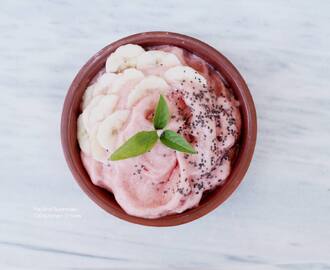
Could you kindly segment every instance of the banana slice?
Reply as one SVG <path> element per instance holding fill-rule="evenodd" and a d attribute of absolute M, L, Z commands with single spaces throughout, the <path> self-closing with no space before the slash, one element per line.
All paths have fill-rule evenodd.
<path fill-rule="evenodd" d="M 207 85 L 207 83 L 206 79 L 195 70 L 193 68 L 186 66 L 178 66 L 169 69 L 165 72 L 164 76 L 167 82 L 170 83 L 178 84 L 185 83 L 198 83 L 202 85 Z"/>
<path fill-rule="evenodd" d="M 93 94 L 95 87 L 96 84 L 95 83 L 91 85 L 87 87 L 87 88 L 84 93 L 82 97 L 81 109 L 83 110 L 88 106 L 91 101 L 93 97 Z"/>
<path fill-rule="evenodd" d="M 109 89 L 111 88 L 113 84 L 116 80 L 118 76 L 117 74 L 111 73 L 105 73 L 99 77 L 95 85 L 93 92 L 93 96 L 102 95 L 103 95 L 107 94 L 108 90 Z"/>
<path fill-rule="evenodd" d="M 160 67 L 172 67 L 176 66 L 181 65 L 181 63 L 175 54 L 170 53 L 156 50 L 149 50 L 151 51 L 146 51 L 146 52 L 137 57 L 137 65 L 136 63 L 137 68 L 142 70 L 145 69 Z"/>
<path fill-rule="evenodd" d="M 108 93 L 118 93 L 120 90 L 125 85 L 129 83 L 135 83 L 142 79 L 143 79 L 144 75 L 142 72 L 134 68 L 131 68 L 124 70 L 122 74 L 116 76 L 118 77 L 116 81 L 113 84 L 111 88 L 110 87 Z"/>
<path fill-rule="evenodd" d="M 103 148 L 108 150 L 112 149 L 116 141 L 117 136 L 119 131 L 123 126 L 127 120 L 129 115 L 129 110 L 118 110 L 110 115 L 100 123 L 97 134 L 97 139 L 99 143 Z"/>
<path fill-rule="evenodd" d="M 130 107 L 132 106 L 142 98 L 150 93 L 155 92 L 155 91 L 159 93 L 165 94 L 170 88 L 166 81 L 160 77 L 156 76 L 149 76 L 144 79 L 138 84 L 136 86 L 131 92 L 128 97 L 127 102 L 127 106 Z"/>
<path fill-rule="evenodd" d="M 90 140 L 90 144 L 91 156 L 96 160 L 101 162 L 105 162 L 106 161 L 108 156 L 108 152 L 100 145 L 98 139 L 97 141 L 97 136 L 96 136 L 98 131 L 98 127 L 94 127 L 92 131 L 91 130 Z"/>
<path fill-rule="evenodd" d="M 83 118 L 82 114 L 80 114 L 77 120 L 77 137 L 79 145 L 82 151 L 88 155 L 90 154 L 90 143 L 89 136 L 86 129 L 84 125 Z"/>
<path fill-rule="evenodd" d="M 89 113 L 92 108 L 96 106 L 102 97 L 104 97 L 104 95 L 100 95 L 93 98 L 93 96 L 90 101 L 86 107 L 84 109 L 82 113 L 82 118 L 84 125 L 84 126 L 87 131 L 88 132 L 92 131 L 88 129 L 89 123 Z"/>
<path fill-rule="evenodd" d="M 94 97 L 83 113 L 83 117 L 85 128 L 90 134 L 92 130 L 97 124 L 98 123 L 104 119 L 114 111 L 116 107 L 119 98 L 115 95 L 101 95 Z"/>
<path fill-rule="evenodd" d="M 140 55 L 146 51 L 140 46 L 132 44 L 128 44 L 126 45 L 120 46 L 118 49 L 107 58 L 106 65 L 106 71 L 109 72 L 119 72 L 127 68 L 134 67 L 136 67 L 136 58 Z"/>
<path fill-rule="evenodd" d="M 99 77 L 97 81 L 89 86 L 88 86 L 83 95 L 81 107 L 83 111 L 89 104 L 93 98 L 94 97 L 98 95 L 103 95 L 107 93 L 108 87 L 109 89 L 118 76 L 117 74 L 109 73 L 105 73 Z"/>

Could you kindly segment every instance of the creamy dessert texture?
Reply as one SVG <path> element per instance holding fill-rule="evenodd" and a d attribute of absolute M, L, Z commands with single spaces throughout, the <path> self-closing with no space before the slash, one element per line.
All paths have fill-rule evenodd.
<path fill-rule="evenodd" d="M 239 104 L 225 86 L 219 73 L 203 60 L 195 55 L 177 47 L 164 45 L 145 49 L 137 45 L 129 44 L 120 47 L 108 57 L 105 68 L 96 77 L 85 91 L 81 106 L 82 112 L 77 119 L 77 135 L 83 163 L 93 183 L 113 193 L 118 203 L 128 214 L 146 218 L 156 218 L 175 213 L 179 213 L 198 205 L 204 193 L 224 183 L 230 172 L 231 164 L 240 133 L 241 123 Z M 153 129 L 152 121 L 154 110 L 161 93 L 166 98 L 171 114 L 171 119 L 168 127 L 185 137 L 199 153 L 193 155 L 175 151 L 159 143 L 150 151 L 140 156 L 124 160 L 110 161 L 109 157 L 114 150 L 139 131 Z"/>

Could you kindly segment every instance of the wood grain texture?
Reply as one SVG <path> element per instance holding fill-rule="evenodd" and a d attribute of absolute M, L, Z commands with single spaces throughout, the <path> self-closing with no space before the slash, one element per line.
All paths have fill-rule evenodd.
<path fill-rule="evenodd" d="M 198 269 L 330 269 L 330 175 L 330 123 L 330 56 L 329 51 L 330 37 L 329 18 L 330 2 L 318 0 L 314 1 L 188 1 L 163 1 L 156 4 L 146 1 L 16 1 L 2 0 L 0 11 L 0 82 L 1 88 L 0 109 L 0 165 L 0 268 L 69 268 L 78 269 L 115 268 L 158 269 L 187 268 Z M 229 58 L 247 81 L 255 102 L 258 114 L 258 140 L 253 161 L 245 179 L 235 193 L 217 210 L 195 222 L 172 228 L 151 228 L 130 224 L 110 216 L 87 198 L 72 178 L 64 160 L 60 143 L 60 116 L 65 94 L 74 76 L 88 58 L 105 45 L 130 34 L 152 30 L 174 31 L 193 36 L 212 45 Z"/>

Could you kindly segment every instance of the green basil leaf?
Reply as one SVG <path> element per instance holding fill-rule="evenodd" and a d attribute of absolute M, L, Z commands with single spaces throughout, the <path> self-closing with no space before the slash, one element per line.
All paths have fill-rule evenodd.
<path fill-rule="evenodd" d="M 158 139 L 158 136 L 156 131 L 141 131 L 131 137 L 123 144 L 113 153 L 112 154 L 109 159 L 113 161 L 117 160 L 121 160 L 141 155 L 151 150 L 156 143 Z"/>
<path fill-rule="evenodd" d="M 168 147 L 178 151 L 187 153 L 194 154 L 198 152 L 192 147 L 192 145 L 187 142 L 185 138 L 173 131 L 169 130 L 165 130 L 161 135 L 160 137 L 160 141 L 165 145 Z"/>
<path fill-rule="evenodd" d="M 157 107 L 156 106 L 155 114 L 153 119 L 153 123 L 154 127 L 156 130 L 165 128 L 168 123 L 170 118 L 170 114 L 168 106 L 165 99 L 161 94 L 160 96 Z"/>

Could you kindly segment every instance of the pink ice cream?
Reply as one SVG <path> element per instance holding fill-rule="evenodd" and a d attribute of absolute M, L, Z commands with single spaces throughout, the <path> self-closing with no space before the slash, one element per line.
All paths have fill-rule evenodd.
<path fill-rule="evenodd" d="M 182 64 L 193 68 L 207 80 L 207 84 L 201 84 L 198 79 L 194 80 L 177 82 L 169 82 L 170 90 L 165 94 L 171 113 L 171 120 L 168 127 L 184 136 L 194 147 L 199 152 L 194 155 L 187 154 L 175 151 L 158 142 L 151 151 L 143 155 L 125 160 L 100 162 L 96 160 L 89 154 L 81 150 L 81 157 L 84 165 L 93 183 L 113 193 L 120 206 L 130 215 L 147 218 L 156 218 L 167 215 L 182 212 L 198 205 L 205 191 L 211 190 L 224 183 L 229 174 L 241 127 L 239 104 L 232 95 L 230 90 L 226 88 L 220 74 L 204 61 L 198 57 L 177 47 L 169 46 L 161 46 L 147 49 L 160 50 L 175 54 Z M 155 92 L 142 97 L 131 109 L 129 117 L 119 134 L 113 148 L 105 150 L 110 153 L 140 130 L 153 130 L 152 115 L 159 98 L 159 93 Z M 117 109 L 125 109 L 128 94 L 130 86 L 124 84 L 118 93 L 119 99 Z M 163 75 L 169 67 L 160 67 L 140 70 L 146 75 Z"/>

